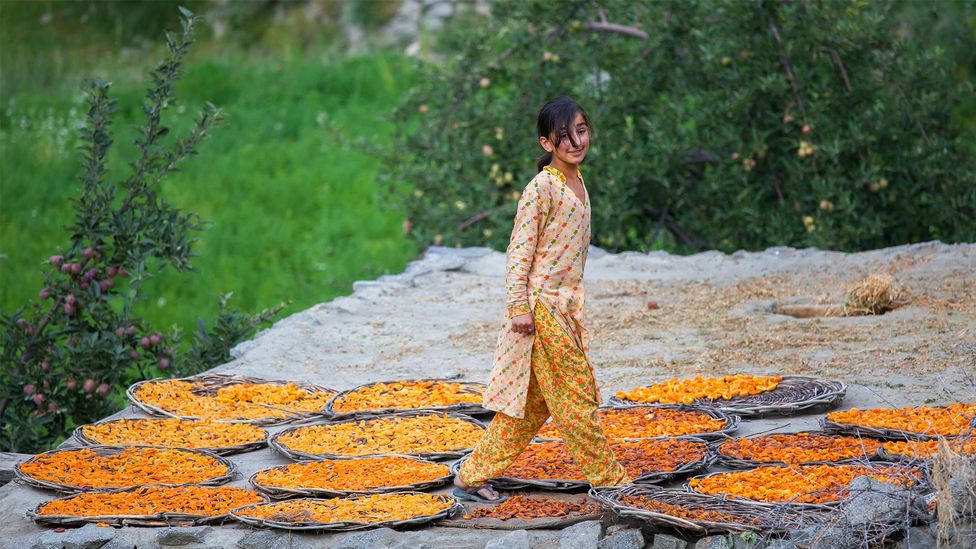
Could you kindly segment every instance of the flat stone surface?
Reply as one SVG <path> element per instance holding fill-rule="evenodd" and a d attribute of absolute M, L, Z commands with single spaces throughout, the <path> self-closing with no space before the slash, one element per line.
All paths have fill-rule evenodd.
<path fill-rule="evenodd" d="M 849 387 L 840 408 L 930 404 L 976 400 L 976 376 L 969 370 L 976 347 L 976 244 L 949 245 L 931 242 L 851 254 L 813 249 L 775 248 L 729 255 L 713 251 L 687 256 L 653 253 L 590 254 L 586 268 L 586 322 L 591 334 L 591 357 L 604 401 L 616 392 L 678 376 L 775 373 L 819 376 L 843 380 Z M 486 382 L 499 328 L 504 317 L 504 253 L 483 249 L 432 248 L 402 273 L 358 286 L 356 292 L 290 315 L 234 349 L 235 359 L 213 371 L 269 378 L 313 382 L 342 390 L 372 381 L 449 376 Z M 776 302 L 843 302 L 848 288 L 873 273 L 888 273 L 912 292 L 909 305 L 880 316 L 800 319 L 772 313 Z M 29 521 L 25 512 L 56 495 L 12 482 L 0 488 L 0 543 L 20 548 L 36 534 L 52 530 Z M 479 548 L 508 532 L 432 527 L 396 531 L 396 547 Z M 776 428 L 783 433 L 817 428 L 823 414 L 817 411 L 792 417 L 743 421 L 737 434 L 746 435 Z M 246 479 L 257 470 L 289 462 L 268 449 L 230 456 L 240 473 L 230 486 L 247 486 Z M 255 529 L 230 522 L 212 528 L 204 544 L 231 547 Z M 354 533 L 302 533 L 284 537 L 296 546 L 333 547 Z M 127 527 L 113 531 L 139 547 L 155 547 L 159 528 Z M 558 547 L 561 531 L 530 531 L 532 546 Z M 141 417 L 130 406 L 111 417 Z"/>
<path fill-rule="evenodd" d="M 159 545 L 166 546 L 184 546 L 193 543 L 203 543 L 207 535 L 211 528 L 208 526 L 200 526 L 196 527 L 187 527 L 183 528 L 179 527 L 167 528 L 160 530 L 156 537 L 156 541 Z"/>
<path fill-rule="evenodd" d="M 602 525 L 600 521 L 586 521 L 571 526 L 563 530 L 559 542 L 559 549 L 592 549 L 599 542 L 602 530 Z"/>
<path fill-rule="evenodd" d="M 666 534 L 654 534 L 653 538 L 651 541 L 651 549 L 686 549 L 688 546 L 688 542 Z"/>
<path fill-rule="evenodd" d="M 644 547 L 645 541 L 640 529 L 627 528 L 613 532 L 598 542 L 597 548 L 602 549 L 640 549 Z"/>
<path fill-rule="evenodd" d="M 695 549 L 732 549 L 733 544 L 728 535 L 713 535 L 702 538 L 695 543 Z"/>
<path fill-rule="evenodd" d="M 485 545 L 485 549 L 532 549 L 531 539 L 529 533 L 524 530 L 517 530 L 506 534 L 496 539 L 491 540 Z"/>

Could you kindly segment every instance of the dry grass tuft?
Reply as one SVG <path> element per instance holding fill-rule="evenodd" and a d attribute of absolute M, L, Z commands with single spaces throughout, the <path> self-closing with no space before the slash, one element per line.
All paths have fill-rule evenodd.
<path fill-rule="evenodd" d="M 896 284 L 891 276 L 885 273 L 871 275 L 858 283 L 849 291 L 844 310 L 846 316 L 871 315 L 883 314 L 908 302 L 907 292 L 904 288 Z"/>
<path fill-rule="evenodd" d="M 936 493 L 938 543 L 940 547 L 947 541 L 955 530 L 956 521 L 959 517 L 976 515 L 976 463 L 966 454 L 954 452 L 944 438 L 939 440 L 938 450 L 932 461 L 932 478 Z"/>

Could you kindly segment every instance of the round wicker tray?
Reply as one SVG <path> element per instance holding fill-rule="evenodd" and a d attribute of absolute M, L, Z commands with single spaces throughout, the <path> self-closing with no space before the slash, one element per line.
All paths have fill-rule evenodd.
<path fill-rule="evenodd" d="M 768 502 L 730 495 L 713 495 L 700 492 L 691 487 L 690 482 L 696 479 L 702 479 L 718 475 L 741 471 L 720 471 L 696 476 L 688 479 L 688 483 L 684 484 L 682 488 L 689 492 L 750 504 L 776 506 L 780 507 L 819 511 L 836 508 L 842 504 L 844 500 L 839 500 L 822 503 L 808 503 L 791 501 L 787 502 Z M 925 493 L 927 485 L 925 479 L 920 479 L 912 488 Z M 890 464 L 880 464 L 864 463 L 859 465 L 870 467 L 894 467 Z M 786 465 L 786 467 L 797 468 L 809 467 L 814 465 Z M 826 490 L 807 492 L 811 494 L 833 492 Z"/>
<path fill-rule="evenodd" d="M 28 518 L 40 524 L 47 524 L 57 526 L 78 526 L 88 523 L 106 523 L 113 526 L 147 526 L 151 527 L 170 526 L 188 526 L 218 523 L 223 521 L 229 517 L 229 513 L 211 516 L 195 514 L 179 513 L 160 513 L 152 515 L 110 515 L 88 516 L 62 515 L 40 515 L 40 508 L 47 502 L 43 502 L 27 512 Z M 159 486 L 157 485 L 145 485 L 126 489 L 114 491 L 118 493 L 131 492 L 150 486 Z M 57 498 L 64 501 L 80 494 Z M 267 502 L 267 497 L 257 494 Z"/>
<path fill-rule="evenodd" d="M 463 510 L 463 505 L 454 498 L 447 495 L 439 495 L 440 500 L 447 502 L 452 502 L 450 507 L 433 514 L 419 516 L 404 520 L 394 521 L 381 521 L 373 523 L 345 522 L 322 523 L 318 522 L 289 522 L 268 520 L 240 515 L 239 512 L 265 504 L 251 505 L 232 510 L 229 515 L 236 520 L 253 526 L 274 528 L 290 530 L 321 530 L 344 531 L 386 527 L 394 527 L 424 524 L 451 516 L 458 512 Z M 325 501 L 320 498 L 300 498 L 292 501 Z M 400 494 L 419 494 L 423 492 L 396 492 Z M 354 496 L 346 499 L 354 499 L 361 496 Z"/>
<path fill-rule="evenodd" d="M 296 461 L 330 459 L 350 459 L 368 457 L 381 457 L 391 455 L 408 455 L 425 459 L 448 459 L 457 458 L 471 452 L 474 448 L 466 448 L 449 451 L 420 452 L 411 454 L 367 454 L 351 456 L 332 454 L 313 454 L 289 448 L 280 442 L 280 438 L 286 434 L 305 428 L 334 425 L 346 423 L 363 421 L 367 422 L 395 417 L 416 417 L 430 415 L 446 415 L 475 425 L 483 429 L 485 425 L 475 419 L 465 415 L 451 412 L 446 413 L 424 412 L 402 412 L 363 420 L 355 419 L 349 419 L 331 422 L 319 425 L 301 426 L 291 427 L 279 432 L 272 436 L 269 442 L 270 447 L 285 457 Z"/>
<path fill-rule="evenodd" d="M 891 440 L 935 440 L 939 438 L 957 438 L 976 435 L 976 416 L 971 422 L 971 428 L 969 434 L 953 435 L 948 436 L 913 432 L 887 428 L 872 427 L 846 423 L 839 423 L 823 417 L 820 421 L 823 430 L 833 434 L 845 434 Z"/>
<path fill-rule="evenodd" d="M 650 409 L 662 409 L 701 413 L 724 422 L 724 426 L 721 430 L 682 435 L 670 436 L 660 436 L 636 438 L 617 438 L 613 440 L 632 440 L 682 438 L 691 438 L 708 441 L 718 439 L 727 438 L 736 431 L 741 421 L 741 416 L 729 414 L 719 409 L 695 405 L 675 404 L 623 404 L 612 406 L 602 406 L 598 408 L 607 410 L 643 408 Z M 535 441 L 561 440 L 557 438 L 546 437 L 536 437 Z"/>
<path fill-rule="evenodd" d="M 717 408 L 729 414 L 735 414 L 745 417 L 786 416 L 815 409 L 827 408 L 841 402 L 846 392 L 846 385 L 840 381 L 828 380 L 804 376 L 782 376 L 782 380 L 775 389 L 760 394 L 734 398 L 727 400 L 716 400 L 700 399 L 693 404 L 700 406 Z M 614 396 L 609 401 L 610 406 L 627 406 L 641 403 L 627 400 Z"/>
<path fill-rule="evenodd" d="M 247 452 L 259 449 L 267 446 L 269 435 L 266 430 L 263 440 L 236 445 L 220 447 L 206 448 L 199 448 L 197 449 L 208 451 L 218 455 L 227 455 Z M 84 432 L 85 424 L 76 428 L 73 433 L 74 437 L 85 446 L 96 446 L 103 444 L 88 437 Z M 124 419 L 106 420 L 92 424 L 95 426 L 117 422 L 130 421 L 150 421 L 158 418 L 122 418 Z M 144 444 L 132 444 L 132 446 L 154 446 L 168 448 L 175 448 L 171 446 Z M 203 420 L 187 419 L 180 420 L 190 422 Z M 123 446 L 117 444 L 114 446 Z"/>
<path fill-rule="evenodd" d="M 266 495 L 273 499 L 283 499 L 295 497 L 315 498 L 328 497 L 342 497 L 354 495 L 363 495 L 407 491 L 420 491 L 445 485 L 451 481 L 453 477 L 449 467 L 446 474 L 439 478 L 398 486 L 385 486 L 356 490 L 342 490 L 323 488 L 288 488 L 262 485 L 255 478 L 259 473 L 272 469 L 285 469 L 293 464 L 274 467 L 256 472 L 249 478 L 249 484 L 254 487 L 257 491 Z M 424 464 L 434 464 L 434 462 L 410 456 L 395 456 Z M 323 460 L 301 462 L 300 465 L 309 465 Z M 364 458 L 350 458 L 342 461 L 352 461 L 360 460 Z"/>
<path fill-rule="evenodd" d="M 718 464 L 727 467 L 737 469 L 749 469 L 761 466 L 817 465 L 835 465 L 867 462 L 877 458 L 877 453 L 873 451 L 859 456 L 836 460 L 824 460 L 790 463 L 779 461 L 762 461 L 738 458 L 722 452 L 722 447 L 725 443 L 736 439 L 731 439 L 713 445 Z M 776 433 L 785 435 L 806 434 L 817 436 L 838 436 L 820 431 L 803 431 L 794 433 Z M 758 434 L 745 437 L 747 439 L 756 439 L 772 436 L 768 434 Z"/>
<path fill-rule="evenodd" d="M 489 480 L 494 487 L 505 490 L 516 490 L 535 487 L 547 490 L 560 491 L 587 489 L 592 487 L 586 479 L 537 479 L 508 477 L 502 476 Z M 654 484 L 666 481 L 679 476 L 705 470 L 713 461 L 714 457 L 706 441 L 692 438 L 685 438 L 681 440 L 699 442 L 705 446 L 705 454 L 702 460 L 680 464 L 672 471 L 650 471 L 631 479 L 633 484 Z M 452 473 L 456 474 L 466 458 L 457 461 L 451 466 Z"/>
<path fill-rule="evenodd" d="M 142 485 L 130 486 L 104 487 L 95 488 L 80 486 L 71 486 L 33 478 L 23 472 L 22 466 L 32 463 L 45 456 L 85 449 L 90 450 L 102 457 L 114 455 L 131 448 L 146 448 L 159 449 L 158 447 L 133 445 L 135 446 L 88 446 L 80 448 L 66 448 L 53 450 L 39 454 L 23 462 L 16 464 L 14 470 L 15 479 L 25 484 L 38 488 L 52 490 L 64 493 L 91 492 L 108 492 L 140 487 Z M 233 480 L 236 474 L 237 467 L 235 463 L 225 458 L 205 450 L 185 449 L 174 449 L 183 452 L 205 455 L 212 458 L 227 468 L 227 473 L 199 482 L 176 484 L 167 484 L 153 483 L 153 485 L 174 487 L 181 486 L 218 486 Z"/>
<path fill-rule="evenodd" d="M 929 463 L 933 458 L 931 457 L 913 456 L 888 452 L 882 444 L 878 451 L 878 458 L 883 461 L 891 463 L 899 463 L 910 466 Z M 968 454 L 969 458 L 976 461 L 976 454 Z"/>
<path fill-rule="evenodd" d="M 427 406 L 416 408 L 390 408 L 363 410 L 352 412 L 336 412 L 334 408 L 335 404 L 354 392 L 384 383 L 395 383 L 399 381 L 385 381 L 364 384 L 336 394 L 328 403 L 324 412 L 331 417 L 338 419 L 361 419 L 402 412 L 454 412 L 469 415 L 480 415 L 490 413 L 490 411 L 482 407 L 481 403 L 460 403 L 451 405 L 435 406 Z M 431 378 L 425 378 L 417 380 L 400 380 L 400 382 L 407 381 L 419 382 L 426 381 L 431 381 L 458 384 L 464 386 L 463 392 L 475 394 L 483 394 L 486 389 L 486 384 L 480 383 Z"/>
<path fill-rule="evenodd" d="M 204 374 L 197 376 L 177 379 L 181 381 L 200 383 L 204 385 L 203 392 L 213 394 L 221 388 L 232 385 L 246 383 L 284 385 L 291 383 L 311 393 L 316 392 L 325 392 L 338 393 L 336 390 L 309 383 L 303 383 L 278 380 L 267 380 L 242 376 L 219 374 Z M 324 417 L 324 412 L 305 412 L 286 409 L 270 405 L 263 405 L 268 408 L 288 413 L 288 417 L 274 417 L 250 419 L 237 419 L 229 420 L 219 419 L 214 421 L 234 423 L 252 423 L 258 425 L 272 426 L 313 420 Z M 141 401 L 136 397 L 136 393 L 141 386 L 145 384 L 172 380 L 164 378 L 157 378 L 138 382 L 129 387 L 126 392 L 126 396 L 133 406 L 152 416 L 185 419 L 210 419 L 191 416 L 180 416 L 158 407 Z"/>
<path fill-rule="evenodd" d="M 591 488 L 589 495 L 620 516 L 637 518 L 659 528 L 669 528 L 691 536 L 727 533 L 760 532 L 775 534 L 826 524 L 831 513 L 829 509 L 812 510 L 778 506 L 755 502 L 733 500 L 689 491 L 637 485 L 626 485 L 619 487 Z M 661 512 L 656 512 L 622 503 L 621 499 L 628 496 L 642 496 L 669 504 L 696 510 L 720 512 L 730 516 L 730 520 L 687 519 Z"/>
<path fill-rule="evenodd" d="M 442 520 L 437 526 L 463 528 L 504 530 L 553 529 L 562 529 L 577 523 L 592 520 L 600 520 L 603 514 L 602 508 L 592 513 L 571 513 L 565 516 L 551 517 L 542 517 L 531 519 L 522 519 L 516 518 L 505 520 L 494 518 L 474 518 L 466 519 L 464 516 L 478 509 L 491 508 L 500 505 L 495 503 L 484 503 L 471 502 L 463 504 L 465 508 L 462 517 Z M 575 503 L 591 502 L 586 494 L 551 493 L 538 496 L 539 498 L 552 499 Z M 530 498 L 536 499 L 535 495 L 526 495 Z"/>

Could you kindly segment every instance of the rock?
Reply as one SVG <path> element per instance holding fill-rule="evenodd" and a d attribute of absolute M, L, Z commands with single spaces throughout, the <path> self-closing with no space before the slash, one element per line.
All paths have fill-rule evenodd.
<path fill-rule="evenodd" d="M 486 247 L 476 247 L 454 248 L 439 246 L 429 246 L 424 253 L 425 258 L 432 255 L 451 255 L 468 259 L 480 257 L 492 253 L 493 249 Z"/>
<path fill-rule="evenodd" d="M 644 537 L 639 529 L 627 528 L 615 532 L 599 541 L 597 547 L 600 549 L 641 549 L 645 543 Z"/>
<path fill-rule="evenodd" d="M 29 547 L 33 549 L 99 549 L 116 537 L 117 533 L 116 529 L 109 527 L 99 527 L 92 524 L 88 524 L 78 529 L 67 529 L 63 532 L 46 531 L 24 541 L 22 547 Z"/>
<path fill-rule="evenodd" d="M 799 549 L 796 543 L 787 539 L 776 539 L 771 541 L 766 545 L 766 549 Z"/>
<path fill-rule="evenodd" d="M 859 547 L 860 544 L 856 538 L 852 536 L 850 530 L 839 526 L 822 526 L 808 528 L 794 533 L 789 539 L 794 545 L 819 549 L 849 549 L 852 547 Z"/>
<path fill-rule="evenodd" d="M 591 549 L 596 546 L 599 541 L 602 529 L 601 521 L 586 521 L 570 526 L 562 531 L 559 543 L 559 549 Z"/>
<path fill-rule="evenodd" d="M 593 245 L 590 245 L 588 249 L 587 255 L 587 259 L 594 259 L 603 257 L 609 254 L 608 252 L 601 248 Z"/>
<path fill-rule="evenodd" d="M 237 546 L 242 549 L 311 549 L 312 546 L 297 539 L 294 539 L 292 534 L 288 532 L 265 530 L 249 532 L 237 542 Z"/>
<path fill-rule="evenodd" d="M 206 536 L 210 529 L 209 525 L 194 527 L 178 528 L 180 527 L 166 528 L 159 531 L 156 536 L 156 542 L 162 546 L 182 546 L 194 543 L 203 543 Z"/>
<path fill-rule="evenodd" d="M 115 537 L 107 543 L 98 549 L 138 549 L 137 544 L 125 538 L 121 537 Z"/>
<path fill-rule="evenodd" d="M 905 523 L 915 518 L 926 516 L 927 512 L 923 499 L 910 491 L 888 483 L 882 482 L 870 477 L 855 477 L 849 484 L 850 496 L 842 506 L 841 511 L 849 525 L 856 531 L 862 531 L 869 526 L 890 523 Z"/>
<path fill-rule="evenodd" d="M 387 549 L 393 546 L 397 539 L 397 532 L 389 528 L 381 528 L 352 534 L 339 541 L 334 545 L 335 549 Z"/>
<path fill-rule="evenodd" d="M 907 534 L 898 547 L 901 549 L 925 549 L 938 547 L 936 540 L 925 527 L 914 527 L 909 529 Z"/>
<path fill-rule="evenodd" d="M 490 541 L 485 545 L 485 549 L 531 549 L 531 541 L 528 532 L 524 530 L 517 530 L 503 536 Z"/>
<path fill-rule="evenodd" d="M 686 549 L 688 542 L 665 534 L 654 534 L 651 547 L 650 549 Z"/>
<path fill-rule="evenodd" d="M 711 535 L 698 540 L 694 547 L 696 549 L 731 549 L 733 546 L 732 542 L 729 538 L 729 536 L 723 535 Z"/>

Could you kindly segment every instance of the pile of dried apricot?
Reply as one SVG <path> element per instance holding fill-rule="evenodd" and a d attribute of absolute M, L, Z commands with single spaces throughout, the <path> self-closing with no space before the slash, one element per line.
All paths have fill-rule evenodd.
<path fill-rule="evenodd" d="M 765 466 L 750 470 L 715 474 L 711 476 L 691 479 L 690 486 L 695 490 L 706 494 L 730 496 L 767 502 L 783 502 L 821 504 L 839 501 L 846 497 L 847 486 L 854 477 L 869 476 L 878 480 L 907 488 L 915 484 L 922 477 L 918 471 L 893 467 L 869 467 L 857 465 L 811 465 L 807 466 Z"/>
<path fill-rule="evenodd" d="M 377 383 L 357 389 L 341 395 L 332 402 L 332 410 L 337 413 L 348 413 L 364 411 L 388 409 L 409 409 L 448 406 L 464 403 L 481 404 L 483 397 L 482 391 L 469 384 L 435 380 L 419 380 Z"/>
<path fill-rule="evenodd" d="M 715 400 L 729 400 L 736 397 L 756 395 L 775 389 L 782 380 L 782 376 L 757 376 L 741 374 L 718 378 L 697 376 L 685 379 L 673 378 L 661 383 L 646 387 L 637 387 L 630 391 L 617 391 L 616 396 L 627 401 L 647 403 L 683 403 L 688 404 L 700 399 Z"/>
<path fill-rule="evenodd" d="M 450 476 L 449 467 L 444 464 L 420 461 L 398 456 L 316 461 L 299 463 L 262 470 L 253 477 L 253 481 L 259 486 L 267 488 L 313 489 L 344 491 L 359 491 L 385 487 L 406 486 Z"/>
<path fill-rule="evenodd" d="M 112 445 L 147 445 L 178 448 L 207 449 L 217 449 L 264 441 L 267 433 L 260 427 L 251 424 L 219 422 L 208 420 L 194 420 L 145 418 L 143 419 L 121 419 L 90 425 L 83 426 L 81 430 L 85 437 L 99 444 Z"/>
<path fill-rule="evenodd" d="M 723 455 L 743 460 L 762 462 L 800 463 L 822 461 L 837 461 L 854 458 L 867 458 L 876 453 L 880 445 L 880 441 L 847 436 L 818 435 L 807 433 L 796 433 L 792 434 L 777 434 L 748 438 L 730 439 L 720 445 L 719 452 Z"/>
<path fill-rule="evenodd" d="M 624 438 L 644 438 L 687 435 L 719 431 L 726 427 L 725 422 L 702 412 L 650 407 L 634 407 L 632 408 L 600 408 L 597 412 L 606 436 L 611 439 Z M 555 423 L 549 422 L 540 429 L 538 436 L 542 438 L 562 438 Z"/>
<path fill-rule="evenodd" d="M 584 502 L 570 502 L 546 497 L 532 498 L 522 495 L 516 495 L 498 505 L 477 509 L 468 514 L 464 515 L 464 519 L 489 518 L 500 520 L 521 519 L 528 520 L 542 518 L 556 518 L 563 517 L 573 514 L 592 514 L 600 512 L 600 506 L 594 503 Z"/>
<path fill-rule="evenodd" d="M 33 479 L 72 487 L 89 488 L 119 488 L 150 484 L 179 484 L 202 483 L 227 474 L 229 468 L 211 455 L 177 449 L 130 447 L 117 453 L 101 456 L 90 448 L 54 452 L 40 455 L 20 465 L 21 472 Z"/>
<path fill-rule="evenodd" d="M 185 514 L 199 516 L 216 516 L 225 515 L 232 509 L 265 501 L 263 497 L 253 491 L 231 487 L 207 487 L 191 486 L 173 487 L 147 486 L 133 490 L 97 493 L 84 493 L 68 498 L 48 502 L 41 505 L 38 510 L 39 515 L 92 517 L 115 516 L 151 516 L 164 513 Z"/>
<path fill-rule="evenodd" d="M 656 440 L 651 438 L 640 440 L 619 440 L 610 442 L 615 456 L 632 479 L 637 477 L 656 472 L 673 472 L 678 466 L 706 459 L 707 445 L 702 442 L 677 439 Z M 539 480 L 553 479 L 566 480 L 585 480 L 585 476 L 570 456 L 562 442 L 553 441 L 530 444 L 505 471 L 502 476 L 516 479 Z"/>
<path fill-rule="evenodd" d="M 454 504 L 454 500 L 433 494 L 411 493 L 390 493 L 348 498 L 336 498 L 312 500 L 294 500 L 260 505 L 238 511 L 234 515 L 256 518 L 278 522 L 312 522 L 323 523 L 346 522 L 370 523 L 405 520 L 421 516 L 432 515 L 449 508 Z"/>
<path fill-rule="evenodd" d="M 163 410 L 175 416 L 219 420 L 237 420 L 282 419 L 294 416 L 291 412 L 304 413 L 322 411 L 328 402 L 336 393 L 331 391 L 310 391 L 292 383 L 235 383 L 224 386 L 215 391 L 208 391 L 204 383 L 174 379 L 143 383 L 133 393 L 140 402 Z"/>
<path fill-rule="evenodd" d="M 473 447 L 483 435 L 484 430 L 481 426 L 444 414 L 424 414 L 416 416 L 389 416 L 357 421 L 300 427 L 282 434 L 277 439 L 280 444 L 289 449 L 310 454 L 322 454 L 346 456 L 357 456 L 375 454 L 418 454 L 459 451 Z"/>
<path fill-rule="evenodd" d="M 889 454 L 920 459 L 928 459 L 934 457 L 938 450 L 939 440 L 930 440 L 926 441 L 889 441 L 882 444 L 883 449 Z M 964 439 L 946 439 L 947 447 L 954 452 L 972 456 L 976 456 L 976 438 L 966 438 Z"/>
<path fill-rule="evenodd" d="M 976 415 L 976 404 L 955 403 L 944 407 L 930 407 L 926 406 L 861 410 L 854 408 L 844 411 L 829 412 L 826 416 L 828 420 L 841 424 L 896 430 L 933 436 L 937 435 L 944 436 L 964 435 L 973 431 L 973 420 Z"/>

